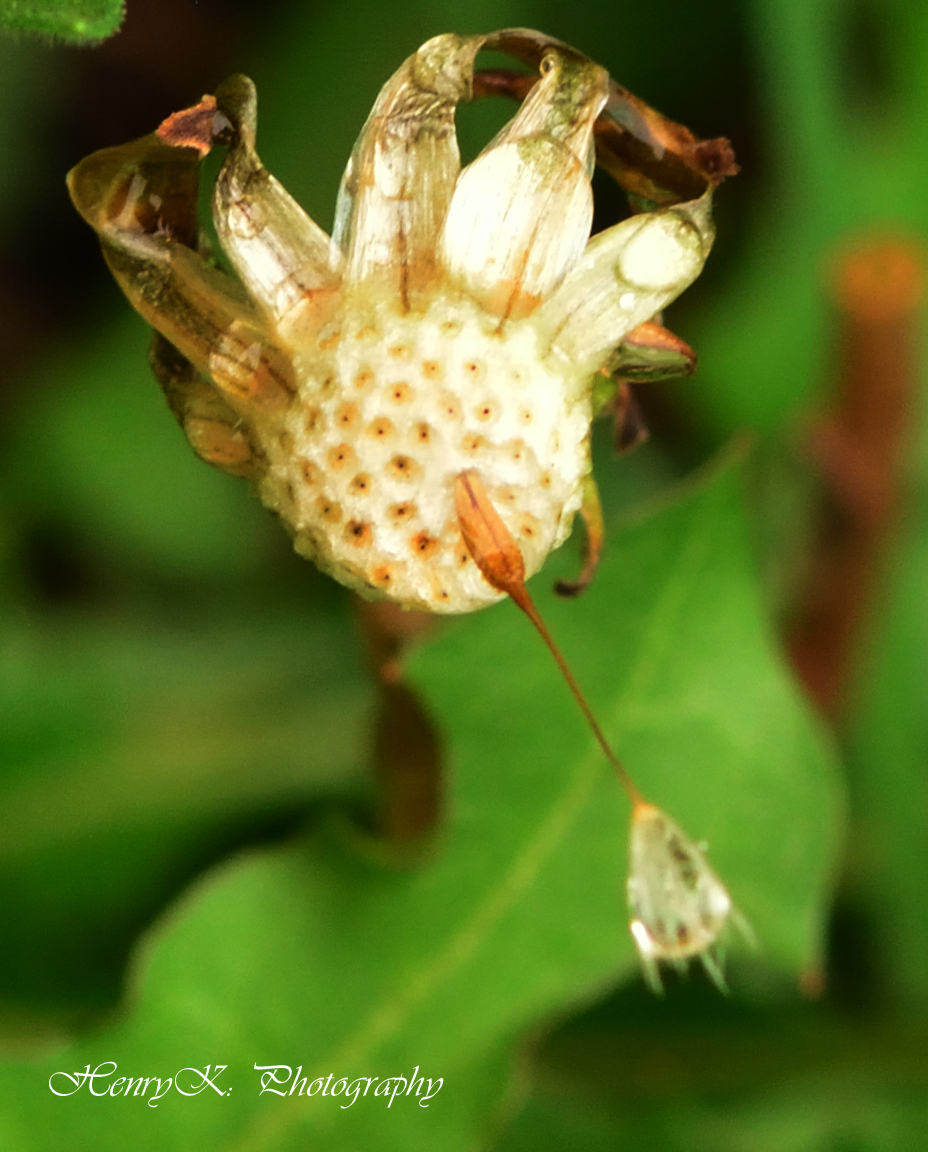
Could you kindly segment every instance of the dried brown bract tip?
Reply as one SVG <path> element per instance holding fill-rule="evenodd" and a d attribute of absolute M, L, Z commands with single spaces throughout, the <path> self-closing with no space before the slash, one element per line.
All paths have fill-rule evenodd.
<path fill-rule="evenodd" d="M 173 147 L 192 148 L 198 151 L 201 157 L 205 156 L 212 148 L 220 136 L 227 132 L 230 126 L 228 119 L 218 110 L 215 97 L 211 95 L 205 95 L 197 105 L 170 115 L 157 127 L 156 134 L 165 144 Z"/>

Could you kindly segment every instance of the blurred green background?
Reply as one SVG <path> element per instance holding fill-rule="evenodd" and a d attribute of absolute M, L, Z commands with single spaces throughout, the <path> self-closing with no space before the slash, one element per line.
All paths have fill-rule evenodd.
<path fill-rule="evenodd" d="M 3 1148 L 424 1149 L 872 1152 L 921 1148 L 928 1119 L 928 452 L 922 312 L 914 288 L 899 307 L 848 308 L 835 261 L 890 238 L 919 275 L 928 225 L 928 8 L 916 0 L 720 0 L 715 4 L 410 3 L 395 11 L 367 1 L 130 0 L 123 30 L 97 48 L 0 39 L 0 979 L 0 1142 Z M 445 774 L 442 828 L 416 855 L 400 855 L 373 834 L 372 742 L 379 706 L 355 615 L 345 593 L 290 553 L 288 538 L 240 483 L 195 461 L 146 367 L 147 332 L 108 277 L 94 237 L 67 202 L 63 174 L 89 151 L 140 136 L 238 70 L 258 83 L 262 159 L 323 227 L 330 228 L 340 171 L 381 84 L 430 35 L 533 26 L 583 49 L 636 94 L 702 136 L 729 136 L 743 171 L 717 194 L 718 243 L 704 274 L 666 319 L 701 355 L 696 379 L 642 393 L 652 442 L 618 462 L 603 428 L 595 446 L 609 532 L 603 573 L 582 601 L 555 603 L 547 588 L 577 563 L 573 544 L 532 585 L 605 726 L 646 790 L 701 839 L 759 937 L 758 951 L 734 947 L 727 1000 L 695 972 L 656 1001 L 641 985 L 622 916 L 626 809 L 536 639 L 508 604 L 442 629 L 416 652 L 409 675 L 439 735 Z M 808 607 L 848 593 L 827 583 L 856 545 L 863 553 L 848 663 L 828 722 L 806 702 L 783 653 Z M 341 1076 L 406 1075 L 414 1064 L 446 1082 L 429 1110 L 259 1098 L 254 1063 L 313 1067 Z M 881 403 L 899 407 L 899 449 L 881 463 L 889 514 L 862 530 L 839 486 L 856 476 L 854 452 L 816 454 L 814 428 L 851 391 L 867 411 L 858 438 L 883 428 Z M 155 1111 L 139 1100 L 53 1096 L 47 1077 L 111 1059 L 133 1077 L 226 1061 L 230 1098 L 167 1096 Z M 463 159 L 473 157 L 511 111 L 490 101 L 459 112 Z M 621 198 L 597 175 L 597 229 L 617 219 Z"/>

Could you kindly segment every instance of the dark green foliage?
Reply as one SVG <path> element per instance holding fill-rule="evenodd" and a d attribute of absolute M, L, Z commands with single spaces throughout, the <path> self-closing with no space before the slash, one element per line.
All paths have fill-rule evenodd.
<path fill-rule="evenodd" d="M 340 5 L 281 4 L 260 13 L 222 64 L 186 73 L 182 95 L 137 132 L 240 69 L 254 75 L 260 95 L 259 148 L 269 167 L 327 228 L 341 169 L 381 82 L 428 35 L 527 24 L 577 44 L 645 99 L 703 134 L 731 134 L 746 171 L 718 194 L 719 245 L 704 276 L 666 319 L 700 354 L 700 372 L 684 385 L 652 387 L 677 405 L 656 444 L 618 462 L 600 433 L 596 460 L 608 527 L 603 567 L 589 592 L 569 603 L 549 595 L 554 580 L 577 572 L 572 544 L 533 581 L 532 592 L 615 747 L 645 791 L 700 840 L 759 939 L 755 951 L 733 934 L 728 956 L 731 998 L 671 973 L 663 1002 L 642 992 L 623 908 L 628 807 L 540 641 L 510 603 L 445 625 L 408 660 L 408 675 L 442 736 L 446 819 L 417 855 L 387 851 L 370 830 L 374 690 L 348 599 L 299 559 L 244 486 L 193 459 L 146 369 L 146 332 L 101 276 L 102 303 L 66 335 L 47 322 L 4 394 L 0 472 L 0 965 L 0 1146 L 13 1152 L 56 1152 L 65 1148 L 294 1152 L 647 1149 L 651 1152 L 910 1152 L 925 1129 L 926 893 L 926 441 L 913 405 L 904 521 L 888 543 L 848 721 L 837 741 L 813 715 L 787 667 L 770 604 L 802 567 L 814 487 L 793 446 L 798 416 L 826 395 L 836 346 L 824 284 L 831 257 L 854 236 L 894 229 L 925 236 L 928 15 L 920 4 L 797 4 L 792 0 L 628 7 L 485 2 L 458 12 L 423 2 L 388 15 L 370 0 Z M 70 53 L 5 42 L 2 235 L 40 237 L 33 206 L 54 217 L 40 96 Z M 153 1109 L 141 1098 L 52 1095 L 48 1076 L 111 1061 L 132 1078 L 221 1063 L 228 1096 L 169 1093 Z M 339 1099 L 262 1096 L 255 1064 L 303 1065 L 303 1076 L 445 1078 L 430 1107 L 369 1096 L 342 1110 Z M 463 150 L 470 157 L 504 115 L 493 104 L 461 111 Z M 77 36 L 78 6 L 61 9 L 46 35 Z M 30 263 L 22 256 L 2 298 L 9 317 Z M 743 426 L 758 430 L 753 452 L 721 448 Z M 823 972 L 832 980 L 822 1003 L 800 999 Z M 135 100 L 131 84 L 102 90 L 110 104 Z M 108 34 L 84 12 L 86 39 Z"/>

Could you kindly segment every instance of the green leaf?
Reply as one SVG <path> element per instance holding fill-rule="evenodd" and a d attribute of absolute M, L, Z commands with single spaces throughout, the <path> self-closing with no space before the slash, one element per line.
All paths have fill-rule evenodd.
<path fill-rule="evenodd" d="M 66 42 L 82 44 L 98 42 L 118 32 L 124 16 L 124 0 L 0 0 L 0 26 L 15 32 L 24 32 L 62 40 Z"/>
<path fill-rule="evenodd" d="M 746 545 L 737 483 L 730 475 L 687 502 L 613 540 L 593 588 L 576 602 L 559 601 L 548 592 L 563 558 L 534 581 L 533 594 L 611 742 L 647 797 L 675 817 L 695 838 L 708 840 L 711 859 L 757 932 L 766 955 L 793 971 L 818 960 L 819 932 L 838 841 L 842 797 L 830 752 L 784 666 L 758 600 L 756 574 Z M 447 639 L 439 664 L 433 649 L 422 672 L 428 693 L 441 701 L 464 773 L 479 773 L 504 807 L 517 803 L 523 790 L 550 787 L 563 799 L 550 830 L 567 817 L 568 803 L 609 809 L 614 828 L 600 848 L 624 861 L 626 809 L 551 661 L 514 607 L 507 604 L 493 617 L 486 613 Z M 559 866 L 581 889 L 590 865 L 570 853 Z M 631 963 L 631 943 L 622 932 L 623 956 Z M 599 931 L 586 919 L 574 931 Z M 600 911 L 608 916 L 609 890 Z"/>
<path fill-rule="evenodd" d="M 138 934 L 191 877 L 243 843 L 293 824 L 324 796 L 357 792 L 365 755 L 371 703 L 349 620 L 293 609 L 277 616 L 189 621 L 177 632 L 126 617 L 106 625 L 59 615 L 51 626 L 20 617 L 5 623 L 0 663 L 0 901 L 6 918 L 0 960 L 0 1002 L 4 1010 L 2 1035 L 7 1042 L 41 1021 L 43 1028 L 118 1002 L 127 955 Z M 15 1005 L 13 1022 L 5 1015 Z"/>
<path fill-rule="evenodd" d="M 446 732 L 451 775 L 447 823 L 427 860 L 415 871 L 388 870 L 368 843 L 336 819 L 320 826 L 301 844 L 247 855 L 201 882 L 150 938 L 138 961 L 132 1011 L 124 1021 L 43 1062 L 0 1071 L 0 1133 L 9 1152 L 54 1151 L 90 1141 L 96 1149 L 297 1150 L 471 1149 L 506 1089 L 506 1052 L 526 1028 L 636 971 L 626 924 L 623 888 L 628 807 L 537 637 L 511 604 L 456 622 L 414 661 L 412 673 Z M 766 963 L 794 973 L 817 960 L 841 813 L 841 795 L 830 753 L 783 668 L 758 605 L 754 573 L 746 551 L 737 482 L 729 473 L 681 504 L 614 537 L 595 587 L 579 602 L 556 603 L 546 589 L 568 556 L 535 583 L 534 592 L 604 724 L 645 792 L 711 845 L 711 858 L 756 929 Z M 230 1096 L 169 1094 L 152 1109 L 142 1098 L 93 1098 L 85 1088 L 63 1100 L 48 1091 L 49 1075 L 115 1060 L 119 1075 L 167 1078 L 185 1066 L 225 1063 Z M 388 1110 L 382 1097 L 362 1097 L 346 1111 L 333 1098 L 261 1095 L 253 1064 L 284 1064 L 315 1077 L 408 1077 L 413 1069 L 444 1084 L 425 1110 L 405 1095 Z"/>

